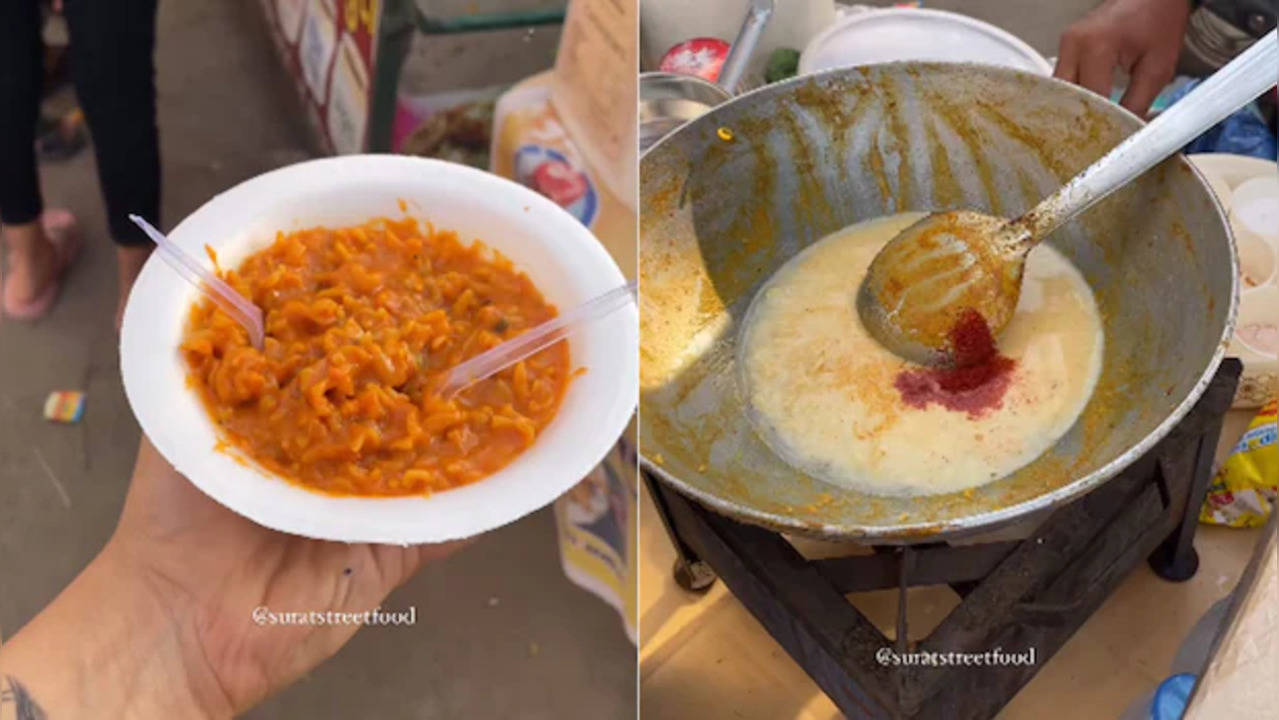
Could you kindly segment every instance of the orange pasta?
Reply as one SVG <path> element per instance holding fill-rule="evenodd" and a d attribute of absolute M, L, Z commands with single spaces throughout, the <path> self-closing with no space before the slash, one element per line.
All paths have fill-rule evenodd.
<path fill-rule="evenodd" d="M 273 245 L 249 257 L 237 271 L 219 271 L 223 278 L 263 310 L 267 332 L 264 350 L 253 349 L 243 328 L 206 300 L 193 306 L 182 349 L 190 369 L 190 380 L 228 442 L 265 467 L 313 489 L 344 495 L 420 495 L 473 482 L 499 469 L 531 445 L 556 412 L 570 378 L 568 345 L 559 343 L 445 401 L 433 390 L 450 367 L 557 315 L 530 280 L 503 257 L 481 245 L 464 246 L 454 233 L 420 229 L 415 221 L 376 220 L 359 227 L 336 229 L 317 228 L 279 235 Z"/>

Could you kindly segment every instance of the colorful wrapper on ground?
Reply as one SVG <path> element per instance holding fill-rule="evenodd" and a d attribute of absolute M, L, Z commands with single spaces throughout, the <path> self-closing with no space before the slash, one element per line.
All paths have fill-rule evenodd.
<path fill-rule="evenodd" d="M 1279 400 L 1271 400 L 1258 414 L 1213 479 L 1200 513 L 1200 522 L 1235 527 L 1258 527 L 1263 525 L 1274 508 L 1279 487 Z"/>

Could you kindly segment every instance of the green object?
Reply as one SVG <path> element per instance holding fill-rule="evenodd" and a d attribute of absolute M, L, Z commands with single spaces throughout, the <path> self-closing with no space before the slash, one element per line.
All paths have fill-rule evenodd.
<path fill-rule="evenodd" d="M 765 66 L 765 78 L 768 83 L 773 83 L 793 77 L 797 75 L 800 56 L 800 51 L 789 48 L 778 48 L 771 53 Z"/>

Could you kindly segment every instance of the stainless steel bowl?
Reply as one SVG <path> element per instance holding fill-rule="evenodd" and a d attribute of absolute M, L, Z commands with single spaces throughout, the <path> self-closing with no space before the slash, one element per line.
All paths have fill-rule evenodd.
<path fill-rule="evenodd" d="M 641 441 L 646 466 L 666 482 L 721 513 L 775 529 L 816 536 L 907 543 L 973 535 L 1057 507 L 1101 484 L 1145 453 L 1190 409 L 1216 368 L 1232 330 L 1237 294 L 1235 250 L 1222 211 L 1197 171 L 1181 157 L 1169 160 L 1047 239 L 1074 262 L 1094 288 L 1107 337 L 1102 377 L 1079 421 L 1052 449 L 1020 471 L 970 492 L 917 498 L 881 498 L 834 486 L 806 476 L 780 460 L 759 440 L 746 418 L 734 367 L 738 324 L 757 289 L 780 265 L 818 238 L 855 222 L 895 212 L 966 207 L 1015 217 L 1139 126 L 1139 119 L 1104 99 L 1060 81 L 994 67 L 908 62 L 838 70 L 763 88 L 717 108 L 673 133 L 650 150 L 641 163 Z"/>
<path fill-rule="evenodd" d="M 695 76 L 679 74 L 653 72 L 640 74 L 640 103 L 639 107 L 640 149 L 644 151 L 670 133 L 730 99 L 731 95 L 721 87 Z"/>

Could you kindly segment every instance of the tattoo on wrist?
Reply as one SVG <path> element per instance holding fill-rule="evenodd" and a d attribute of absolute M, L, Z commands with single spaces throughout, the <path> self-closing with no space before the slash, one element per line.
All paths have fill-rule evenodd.
<path fill-rule="evenodd" d="M 41 707 L 34 701 L 25 687 L 14 677 L 6 675 L 0 685 L 0 720 L 47 720 L 47 716 Z"/>

